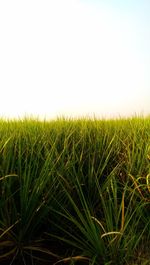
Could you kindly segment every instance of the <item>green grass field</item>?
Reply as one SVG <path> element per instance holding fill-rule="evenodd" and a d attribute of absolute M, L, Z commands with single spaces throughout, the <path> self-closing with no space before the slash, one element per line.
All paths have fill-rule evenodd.
<path fill-rule="evenodd" d="M 150 243 L 150 117 L 132 117 L 134 118 L 112 120 L 80 119 L 75 120 L 60 119 L 48 122 L 29 119 L 19 120 L 0 120 L 0 264 L 39 265 L 61 264 L 116 265 L 146 265 L 150 264 L 150 253 L 149 249 Z"/>

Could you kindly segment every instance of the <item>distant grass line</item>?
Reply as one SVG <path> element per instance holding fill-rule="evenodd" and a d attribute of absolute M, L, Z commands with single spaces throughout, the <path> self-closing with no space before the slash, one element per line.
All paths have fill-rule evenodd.
<path fill-rule="evenodd" d="M 133 117 L 128 119 L 123 118 L 106 120 L 90 119 L 60 119 L 48 121 L 41 121 L 34 119 L 10 120 L 0 119 L 0 260 L 1 264 L 27 264 L 31 265 L 50 264 L 87 264 L 91 265 L 126 264 L 130 265 L 135 264 L 149 264 L 150 258 L 148 247 L 150 243 L 150 220 L 149 216 L 150 206 L 150 117 Z"/>

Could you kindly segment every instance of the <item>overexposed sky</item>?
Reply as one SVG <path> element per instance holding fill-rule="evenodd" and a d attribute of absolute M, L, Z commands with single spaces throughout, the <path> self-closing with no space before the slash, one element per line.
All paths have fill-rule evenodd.
<path fill-rule="evenodd" d="M 150 114 L 150 4 L 150 0 L 34 0 L 0 0 L 0 116 L 5 117 L 20 117 L 29 115 L 47 118 L 54 118 L 58 116 L 76 117 L 89 115 L 94 115 L 100 117 L 108 117 L 123 116 L 137 114 Z"/>

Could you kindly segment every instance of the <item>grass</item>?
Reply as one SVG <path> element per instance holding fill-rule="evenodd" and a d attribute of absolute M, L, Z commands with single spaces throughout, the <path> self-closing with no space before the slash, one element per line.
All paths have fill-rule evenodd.
<path fill-rule="evenodd" d="M 110 120 L 82 119 L 75 120 L 60 119 L 48 122 L 30 119 L 18 120 L 0 120 L 0 260 L 1 264 L 27 264 L 31 265 L 50 264 L 69 264 L 110 265 L 114 264 L 139 265 L 150 264 L 149 246 L 150 242 L 150 220 L 149 216 L 150 206 L 150 118 L 134 117 L 134 118 Z"/>

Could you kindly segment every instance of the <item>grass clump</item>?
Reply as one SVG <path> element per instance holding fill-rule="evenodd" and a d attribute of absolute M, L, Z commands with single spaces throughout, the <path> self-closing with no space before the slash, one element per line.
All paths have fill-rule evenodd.
<path fill-rule="evenodd" d="M 110 120 L 70 120 L 60 119 L 50 122 L 26 119 L 18 121 L 14 120 L 6 121 L 0 120 L 0 255 L 0 264 L 65 264 L 87 264 L 91 265 L 110 264 L 149 264 L 150 258 L 148 248 L 150 241 L 150 221 L 149 217 L 150 203 L 150 118 L 137 118 Z"/>

